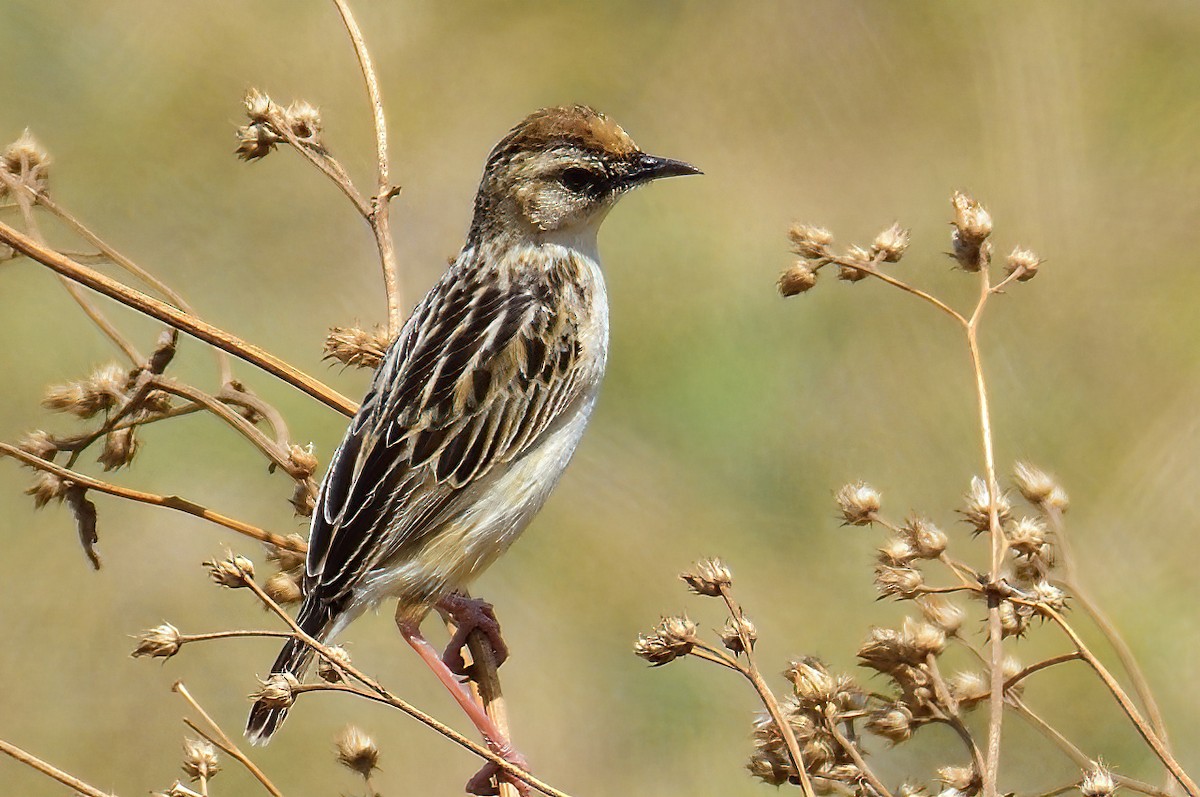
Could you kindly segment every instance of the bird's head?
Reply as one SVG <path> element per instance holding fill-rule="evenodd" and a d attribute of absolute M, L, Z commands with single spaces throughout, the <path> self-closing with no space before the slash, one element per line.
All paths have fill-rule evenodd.
<path fill-rule="evenodd" d="M 649 155 L 641 151 L 619 125 L 585 105 L 544 108 L 527 117 L 496 145 L 489 157 L 476 200 L 473 234 L 513 234 L 538 236 L 594 228 L 621 195 L 633 188 L 659 178 L 700 173 L 699 169 L 681 161 Z"/>

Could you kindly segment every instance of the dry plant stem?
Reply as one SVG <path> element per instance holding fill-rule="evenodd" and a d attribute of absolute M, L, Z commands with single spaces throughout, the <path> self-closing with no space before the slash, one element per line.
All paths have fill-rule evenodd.
<path fill-rule="evenodd" d="M 470 673 L 473 690 L 483 707 L 487 716 L 501 733 L 511 741 L 511 734 L 507 713 L 507 705 L 503 693 L 494 652 L 485 634 L 477 629 L 468 635 L 467 643 L 472 660 Z M 520 790 L 512 783 L 503 779 L 497 779 L 499 783 L 499 797 L 517 797 Z"/>
<path fill-rule="evenodd" d="M 1200 797 L 1200 788 L 1180 766 L 1163 742 L 1140 714 L 1132 701 L 1112 675 L 1095 656 L 1061 614 L 1046 605 L 1037 605 L 1038 610 L 1053 620 L 1067 635 L 1083 658 L 1091 667 L 1109 690 L 1142 737 L 1167 768 L 1175 779 L 1179 782 L 1191 797 Z"/>
<path fill-rule="evenodd" d="M 1072 548 L 1060 509 L 1044 505 L 1043 509 L 1057 538 L 1060 560 L 1064 574 L 1062 581 L 1109 642 L 1133 685 L 1135 691 L 1147 714 L 1147 718 L 1155 732 L 1169 750 L 1170 745 L 1165 723 L 1154 695 L 1132 651 L 1117 628 L 1084 588 L 1080 580 Z"/>
<path fill-rule="evenodd" d="M 837 722 L 827 718 L 825 723 L 826 727 L 838 743 L 850 757 L 876 793 L 882 797 L 892 797 L 891 793 L 881 781 L 875 775 L 857 747 L 851 740 L 847 738 L 838 726 Z"/>
<path fill-rule="evenodd" d="M 932 679 L 935 693 L 939 702 L 945 707 L 949 713 L 944 722 L 950 726 L 964 743 L 972 759 L 977 772 L 982 772 L 985 763 L 980 750 L 974 738 L 960 716 L 958 703 L 953 696 L 941 674 L 937 662 L 937 657 L 931 653 L 926 656 L 926 664 Z"/>
<path fill-rule="evenodd" d="M 388 308 L 388 337 L 391 341 L 398 334 L 403 321 L 395 251 L 390 229 L 390 200 L 397 190 L 391 185 L 388 149 L 388 139 L 384 109 L 376 75 L 360 29 L 348 5 L 342 0 L 333 0 L 351 39 L 362 71 L 372 109 L 376 143 L 377 165 L 377 191 L 372 199 L 368 220 L 374 234 L 380 255 Z"/>
<path fill-rule="evenodd" d="M 951 317 L 964 327 L 969 323 L 963 315 L 932 295 L 886 273 L 878 269 L 881 256 L 873 260 L 871 266 L 842 260 L 837 258 L 832 258 L 827 261 L 837 265 L 852 268 L 875 277 L 890 285 L 917 297 L 925 301 Z"/>
<path fill-rule="evenodd" d="M 357 411 L 357 405 L 331 388 L 264 350 L 237 338 L 222 330 L 172 306 L 131 288 L 40 244 L 12 227 L 0 222 L 0 241 L 62 275 L 123 304 L 221 349 L 256 366 L 350 417 Z"/>
<path fill-rule="evenodd" d="M 744 618 L 742 610 L 733 597 L 728 585 L 721 585 L 720 593 L 737 628 L 746 661 L 745 668 L 741 671 L 754 687 L 785 742 L 797 774 L 800 785 L 805 797 L 815 797 L 815 792 L 808 774 L 800 747 L 793 729 L 784 717 L 779 703 L 763 677 L 756 663 L 753 641 L 749 637 L 742 622 Z"/>
<path fill-rule="evenodd" d="M 35 468 L 49 472 L 83 487 L 141 503 L 169 508 L 204 519 L 254 539 L 284 549 L 303 552 L 307 549 L 303 544 L 215 512 L 199 504 L 175 495 L 164 496 L 114 485 L 63 467 L 35 456 L 7 443 L 0 443 L 0 455 L 7 455 Z"/>
<path fill-rule="evenodd" d="M 371 691 L 366 691 L 343 685 L 303 685 L 295 691 L 336 691 L 349 692 L 374 701 L 384 703 L 398 709 L 443 736 L 478 756 L 494 764 L 507 773 L 522 780 L 549 797 L 571 797 L 566 793 L 558 790 L 488 749 L 389 692 L 376 681 L 352 665 L 342 662 L 325 646 L 303 631 L 287 613 L 252 579 L 246 579 L 245 584 L 267 608 L 279 617 L 292 631 L 300 639 L 319 655 L 334 664 Z"/>
<path fill-rule="evenodd" d="M 1082 770 L 1094 769 L 1098 762 L 1087 755 L 1026 705 L 1020 698 L 1013 697 L 1009 699 L 1013 710 L 1058 747 Z M 1168 797 L 1167 793 L 1147 783 L 1115 773 L 1110 773 L 1119 786 L 1154 797 Z"/>
<path fill-rule="evenodd" d="M 57 781 L 73 789 L 78 793 L 90 797 L 114 797 L 109 793 L 103 792 L 6 741 L 0 739 L 0 751 Z"/>
<path fill-rule="evenodd" d="M 282 794 L 266 776 L 237 746 L 215 721 L 193 697 L 181 681 L 176 681 L 171 689 L 181 695 L 212 729 L 212 734 L 207 733 L 192 722 L 186 719 L 183 722 L 217 746 L 244 766 L 273 797 L 282 797 Z"/>

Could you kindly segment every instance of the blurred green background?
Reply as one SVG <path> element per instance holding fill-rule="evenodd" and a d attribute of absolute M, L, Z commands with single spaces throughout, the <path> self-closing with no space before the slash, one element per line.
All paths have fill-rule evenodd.
<path fill-rule="evenodd" d="M 1190 2 L 664 3 L 359 2 L 355 6 L 381 75 L 402 195 L 393 213 L 408 305 L 426 289 L 460 246 L 480 168 L 492 143 L 532 108 L 583 101 L 611 113 L 647 151 L 695 162 L 707 176 L 662 183 L 624 200 L 601 234 L 612 303 L 611 368 L 594 423 L 556 495 L 520 543 L 476 587 L 496 603 L 515 657 L 502 669 L 516 738 L 541 776 L 576 795 L 769 794 L 742 771 L 755 699 L 733 676 L 690 660 L 653 672 L 628 652 L 637 632 L 684 607 L 707 628 L 723 623 L 715 605 L 686 595 L 674 576 L 697 556 L 724 555 L 761 633 L 761 660 L 778 671 L 792 654 L 815 653 L 847 671 L 869 624 L 896 622 L 899 607 L 874 602 L 869 570 L 877 533 L 837 527 L 831 492 L 857 477 L 878 486 L 893 517 L 921 508 L 952 530 L 959 553 L 976 552 L 952 511 L 980 462 L 966 351 L 949 323 L 884 285 L 822 282 L 812 294 L 783 302 L 772 284 L 789 260 L 785 230 L 793 218 L 828 225 L 842 242 L 867 242 L 894 220 L 913 228 L 913 245 L 897 272 L 963 306 L 976 290 L 947 260 L 950 191 L 969 188 L 993 212 L 1000 255 L 1019 242 L 1046 257 L 1043 275 L 993 304 L 984 337 L 1001 465 L 1026 457 L 1059 474 L 1074 499 L 1070 520 L 1086 577 L 1145 663 L 1185 766 L 1200 768 L 1197 519 L 1200 502 L 1200 330 L 1195 242 L 1200 203 L 1200 6 Z M 0 139 L 13 140 L 27 125 L 54 156 L 53 194 L 124 251 L 184 292 L 203 316 L 358 397 L 368 374 L 328 367 L 319 352 L 327 327 L 380 320 L 384 304 L 371 237 L 332 185 L 287 150 L 248 166 L 233 158 L 242 92 L 254 85 L 283 102 L 303 97 L 323 109 L 327 141 L 365 188 L 374 179 L 370 119 L 353 55 L 331 3 L 3 2 L 0 6 Z M 124 796 L 167 787 L 179 774 L 182 702 L 168 687 L 181 677 L 230 732 L 241 729 L 249 693 L 276 653 L 273 640 L 200 645 L 163 664 L 129 659 L 130 635 L 168 619 L 186 632 L 271 625 L 244 594 L 213 589 L 199 563 L 228 544 L 262 562 L 258 546 L 194 519 L 98 496 L 103 572 L 89 571 L 65 509 L 32 510 L 26 470 L 0 464 L 0 619 L 0 735 Z M 380 742 L 383 794 L 456 794 L 476 762 L 398 713 L 321 695 L 305 698 L 259 762 L 288 794 L 356 793 L 362 787 L 333 761 L 332 734 L 353 719 Z M 114 356 L 44 268 L 23 260 L 0 265 L 0 439 L 36 428 L 75 429 L 37 406 L 45 385 L 78 377 Z M 291 487 L 219 421 L 197 415 L 147 429 L 143 454 L 119 482 L 188 497 L 280 532 L 303 530 L 285 502 Z M 1079 665 L 1065 665 L 1031 682 L 1027 696 L 1073 740 L 1127 774 L 1159 781 L 1159 771 L 1116 708 Z M 343 639 L 360 665 L 421 706 L 462 726 L 452 706 L 396 635 L 388 611 L 359 621 Z M 1070 781 L 1077 771 L 1018 719 L 1008 720 L 1004 787 L 1038 791 Z M 243 365 L 238 375 L 284 409 L 298 443 L 313 442 L 323 464 L 344 430 L 344 419 Z M 963 759 L 949 732 L 933 727 L 893 754 L 876 744 L 888 780 Z M 10 761 L 0 761 L 3 794 L 56 795 L 63 788 Z M 183 344 L 175 373 L 212 387 L 211 359 L 192 341 Z M 1027 662 L 1064 644 L 1049 627 L 1011 646 Z M 230 763 L 214 794 L 251 794 L 253 784 Z M 157 328 L 114 307 L 113 313 L 148 348 Z"/>

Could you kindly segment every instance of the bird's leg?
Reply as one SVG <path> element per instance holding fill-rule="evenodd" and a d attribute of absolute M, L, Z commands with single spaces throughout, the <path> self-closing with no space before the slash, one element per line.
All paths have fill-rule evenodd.
<path fill-rule="evenodd" d="M 505 662 L 509 654 L 508 648 L 502 637 L 501 630 L 492 605 L 485 601 L 456 592 L 443 596 L 436 607 L 450 617 L 456 627 L 441 659 L 452 672 L 465 677 L 469 673 L 462 652 L 471 633 L 477 629 L 486 637 L 492 649 L 497 668 Z"/>
<path fill-rule="evenodd" d="M 524 758 L 512 745 L 506 734 L 500 731 L 488 716 L 483 708 L 472 696 L 438 654 L 436 650 L 421 633 L 418 622 L 404 617 L 398 612 L 397 625 L 406 642 L 411 646 L 449 692 L 483 736 L 488 748 L 509 762 L 524 769 L 529 768 Z M 496 764 L 489 762 L 467 784 L 468 793 L 482 795 L 498 793 L 491 783 L 495 777 L 505 777 L 515 786 L 522 797 L 528 797 L 531 793 L 528 785 L 518 779 L 502 773 Z"/>

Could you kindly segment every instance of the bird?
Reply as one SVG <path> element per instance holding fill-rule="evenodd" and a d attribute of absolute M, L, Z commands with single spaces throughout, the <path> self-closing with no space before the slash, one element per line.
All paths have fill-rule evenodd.
<path fill-rule="evenodd" d="M 607 361 L 609 326 L 607 295 L 596 244 L 599 226 L 618 199 L 636 187 L 661 178 L 701 173 L 689 163 L 644 153 L 618 124 L 589 106 L 544 107 L 522 120 L 490 151 L 474 202 L 472 222 L 461 252 L 417 305 L 388 349 L 322 480 L 312 517 L 297 625 L 318 642 L 328 643 L 359 615 L 386 599 L 397 599 L 397 622 L 406 639 L 421 651 L 420 622 L 435 606 L 447 609 L 465 627 L 486 625 L 491 613 L 460 594 L 517 539 L 555 487 L 575 450 L 594 407 Z M 245 733 L 253 743 L 268 743 L 286 715 L 288 707 L 260 699 L 251 710 Z M 270 672 L 301 678 L 314 654 L 299 638 L 286 642 Z M 498 628 L 486 629 L 501 655 Z"/>

